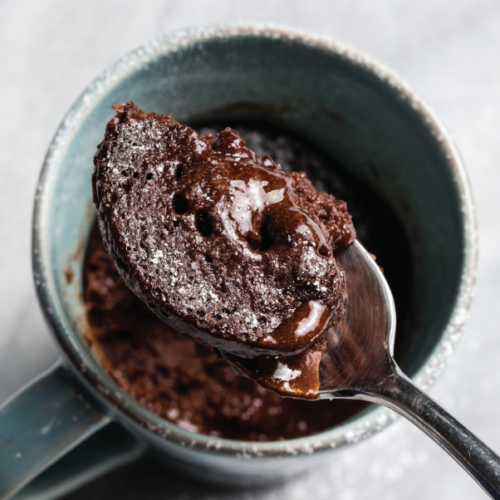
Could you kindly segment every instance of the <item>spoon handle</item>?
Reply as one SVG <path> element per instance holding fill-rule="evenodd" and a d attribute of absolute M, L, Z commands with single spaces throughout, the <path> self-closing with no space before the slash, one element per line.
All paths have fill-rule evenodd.
<path fill-rule="evenodd" d="M 387 406 L 411 421 L 442 447 L 446 451 L 467 471 L 492 498 L 500 500 L 500 457 L 420 389 L 396 366 L 393 378 L 378 386 L 375 390 L 359 394 L 359 398 Z"/>

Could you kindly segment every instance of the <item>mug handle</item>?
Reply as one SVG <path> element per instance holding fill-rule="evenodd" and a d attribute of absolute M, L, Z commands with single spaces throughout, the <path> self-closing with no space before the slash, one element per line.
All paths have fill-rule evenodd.
<path fill-rule="evenodd" d="M 18 492 L 15 499 L 42 498 L 52 497 L 56 492 L 60 495 L 107 470 L 138 457 L 144 450 L 132 436 L 101 411 L 83 395 L 82 386 L 59 362 L 15 394 L 0 409 L 0 500 L 7 500 Z M 78 445 L 101 429 L 100 433 L 82 445 Z M 54 463 L 69 452 L 63 461 Z"/>

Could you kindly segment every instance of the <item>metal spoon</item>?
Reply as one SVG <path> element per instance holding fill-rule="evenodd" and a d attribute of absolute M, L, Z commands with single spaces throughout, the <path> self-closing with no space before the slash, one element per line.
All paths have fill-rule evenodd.
<path fill-rule="evenodd" d="M 329 336 L 327 349 L 323 354 L 320 366 L 320 394 L 322 399 L 343 398 L 362 400 L 384 405 L 399 413 L 416 425 L 448 452 L 484 489 L 493 499 L 500 499 L 500 457 L 416 386 L 400 369 L 395 362 L 392 355 L 395 336 L 396 316 L 393 298 L 389 287 L 381 271 L 369 253 L 356 240 L 337 260 L 339 266 L 345 270 L 347 295 L 346 310 L 341 322 Z"/>

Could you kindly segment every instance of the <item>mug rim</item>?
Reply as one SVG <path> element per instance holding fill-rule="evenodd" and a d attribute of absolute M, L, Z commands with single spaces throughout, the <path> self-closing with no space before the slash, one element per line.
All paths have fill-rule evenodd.
<path fill-rule="evenodd" d="M 42 310 L 59 345 L 76 370 L 107 402 L 116 411 L 152 433 L 181 445 L 200 450 L 246 457 L 275 456 L 290 456 L 337 448 L 363 440 L 386 427 L 397 418 L 396 414 L 387 408 L 380 406 L 323 432 L 292 440 L 255 442 L 214 437 L 184 429 L 152 413 L 134 400 L 102 368 L 103 374 L 93 369 L 89 362 L 90 350 L 81 348 L 75 338 L 78 334 L 72 325 L 65 323 L 57 310 L 65 308 L 58 301 L 47 247 L 45 215 L 51 202 L 46 189 L 56 177 L 58 160 L 72 139 L 73 134 L 91 109 L 110 88 L 144 65 L 164 55 L 207 40 L 249 36 L 293 40 L 314 48 L 322 48 L 367 71 L 392 90 L 415 110 L 440 146 L 447 161 L 449 171 L 458 193 L 462 215 L 464 261 L 462 265 L 459 289 L 449 321 L 433 351 L 412 378 L 420 387 L 428 388 L 441 373 L 455 349 L 461 335 L 462 328 L 467 319 L 475 282 L 477 262 L 477 230 L 472 193 L 462 161 L 448 133 L 434 113 L 406 82 L 386 66 L 360 51 L 328 37 L 308 33 L 303 30 L 272 24 L 246 23 L 228 23 L 179 30 L 150 41 L 121 58 L 107 69 L 88 86 L 69 110 L 52 139 L 42 167 L 36 190 L 32 231 L 32 260 L 35 285 Z"/>

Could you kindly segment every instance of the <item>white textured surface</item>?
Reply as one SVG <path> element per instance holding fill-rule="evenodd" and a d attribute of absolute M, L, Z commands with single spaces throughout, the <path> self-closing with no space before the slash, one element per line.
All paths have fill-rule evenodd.
<path fill-rule="evenodd" d="M 56 350 L 43 322 L 32 287 L 29 254 L 32 199 L 39 169 L 47 146 L 61 118 L 85 86 L 109 64 L 147 40 L 175 29 L 214 22 L 241 20 L 287 24 L 337 38 L 369 53 L 400 73 L 436 111 L 454 137 L 469 172 L 477 204 L 480 236 L 480 262 L 476 297 L 464 338 L 451 364 L 431 393 L 436 399 L 496 450 L 500 450 L 500 371 L 498 367 L 500 340 L 496 319 L 500 303 L 500 226 L 496 220 L 500 207 L 500 3 L 495 0 L 435 0 L 424 2 L 408 0 L 313 0 L 257 0 L 251 1 L 225 0 L 150 0 L 134 1 L 90 0 L 76 3 L 59 0 L 0 0 L 0 44 L 2 112 L 0 116 L 0 319 L 0 402 L 57 358 Z M 280 488 L 257 492 L 218 491 L 189 485 L 149 461 L 127 466 L 71 495 L 71 499 L 131 498 L 152 499 L 300 499 L 305 498 L 349 500 L 380 499 L 481 499 L 484 495 L 467 475 L 433 443 L 406 422 L 400 421 L 387 431 L 336 456 L 335 461 L 307 477 Z"/>

